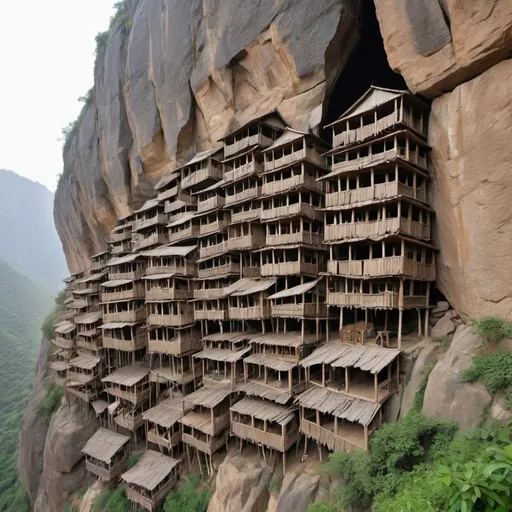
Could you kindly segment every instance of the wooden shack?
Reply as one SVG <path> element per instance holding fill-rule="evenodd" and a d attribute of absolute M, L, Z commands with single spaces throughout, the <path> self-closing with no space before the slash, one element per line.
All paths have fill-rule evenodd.
<path fill-rule="evenodd" d="M 113 258 L 107 263 L 108 271 L 108 277 L 110 281 L 129 280 L 137 280 L 142 278 L 145 274 L 147 263 L 146 258 L 139 254 L 132 254 L 126 256 Z"/>
<path fill-rule="evenodd" d="M 75 317 L 74 323 L 77 325 L 76 340 L 76 346 L 80 349 L 84 350 L 90 353 L 98 353 L 102 348 L 101 323 L 102 325 L 102 313 L 98 311 Z"/>
<path fill-rule="evenodd" d="M 198 245 L 174 246 L 166 246 L 157 248 L 150 251 L 145 251 L 141 254 L 148 258 L 146 273 L 146 279 L 150 276 L 162 274 L 165 275 L 171 274 L 176 275 L 193 277 L 197 275 L 195 263 L 197 257 L 196 250 Z"/>
<path fill-rule="evenodd" d="M 66 393 L 76 397 L 84 402 L 89 403 L 97 398 L 101 390 L 100 379 L 102 375 L 103 371 L 102 359 L 100 357 L 88 354 L 81 354 L 69 361 L 69 367 L 67 371 Z"/>
<path fill-rule="evenodd" d="M 109 247 L 111 255 L 118 257 L 131 253 L 132 249 L 131 245 L 132 235 L 132 223 L 127 221 L 125 222 L 119 220 L 117 225 L 111 230 L 109 235 L 105 239 Z"/>
<path fill-rule="evenodd" d="M 146 450 L 150 446 L 156 446 L 158 450 L 165 454 L 178 457 L 181 454 L 179 449 L 182 439 L 182 426 L 180 422 L 184 412 L 181 398 L 166 398 L 153 407 L 144 412 L 143 416 L 146 426 Z"/>
<path fill-rule="evenodd" d="M 188 243 L 192 243 L 199 233 L 199 221 L 196 217 L 197 214 L 195 212 L 183 216 L 178 219 L 168 223 L 167 225 L 168 241 L 171 244 L 175 244 L 187 242 Z"/>
<path fill-rule="evenodd" d="M 110 251 L 105 250 L 97 253 L 89 257 L 91 261 L 90 271 L 92 274 L 104 272 L 105 268 L 106 268 L 106 264 L 110 258 Z"/>
<path fill-rule="evenodd" d="M 165 498 L 177 481 L 179 477 L 178 468 L 180 461 L 152 450 L 147 450 L 139 461 L 121 477 L 128 485 L 126 494 L 129 500 L 138 505 L 151 512 L 155 511 Z"/>
<path fill-rule="evenodd" d="M 82 449 L 86 459 L 86 468 L 88 472 L 103 481 L 108 482 L 116 483 L 118 478 L 126 469 L 128 457 L 131 453 L 130 438 L 103 428 L 99 428 L 95 433 L 87 442 Z"/>
<path fill-rule="evenodd" d="M 75 340 L 76 326 L 74 322 L 66 321 L 61 321 L 55 325 L 54 331 L 55 335 L 51 342 L 58 347 L 63 349 L 68 350 L 75 348 Z"/>
<path fill-rule="evenodd" d="M 182 190 L 192 192 L 206 188 L 212 185 L 216 182 L 222 180 L 222 148 L 217 147 L 200 152 L 184 165 L 175 170 L 181 172 L 181 186 Z"/>

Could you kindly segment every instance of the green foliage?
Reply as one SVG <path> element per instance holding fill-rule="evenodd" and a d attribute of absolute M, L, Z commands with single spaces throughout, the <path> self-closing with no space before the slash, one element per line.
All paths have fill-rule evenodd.
<path fill-rule="evenodd" d="M 126 486 L 120 486 L 111 491 L 106 491 L 95 497 L 92 505 L 91 512 L 132 512 L 132 504 L 126 495 Z"/>
<path fill-rule="evenodd" d="M 131 469 L 132 467 L 136 465 L 141 458 L 142 457 L 142 453 L 131 453 L 128 458 L 127 465 L 127 469 Z"/>
<path fill-rule="evenodd" d="M 164 502 L 163 509 L 164 512 L 206 512 L 211 496 L 211 492 L 205 487 L 200 488 L 200 479 L 196 476 L 191 476 L 181 490 L 177 491 L 171 491 Z"/>
<path fill-rule="evenodd" d="M 283 476 L 280 474 L 276 474 L 270 481 L 268 485 L 268 491 L 273 494 L 279 494 L 282 484 L 283 480 Z"/>
<path fill-rule="evenodd" d="M 62 291 L 58 293 L 54 300 L 54 307 L 52 311 L 45 317 L 41 326 L 41 330 L 43 334 L 47 339 L 51 339 L 54 335 L 54 328 L 60 314 L 64 308 L 64 302 L 66 299 L 66 293 L 63 289 Z"/>
<path fill-rule="evenodd" d="M 338 508 L 334 505 L 326 502 L 315 502 L 311 504 L 310 504 L 306 510 L 306 512 L 337 512 Z"/>
<path fill-rule="evenodd" d="M 51 294 L 37 282 L 15 270 L 0 260 L 0 345 L 3 363 L 0 369 L 0 435 L 0 512 L 28 512 L 30 509 L 27 503 L 25 490 L 18 479 L 17 464 L 18 439 L 24 411 L 32 388 L 35 370 L 40 347 L 40 325 L 46 313 L 51 307 Z"/>
<path fill-rule="evenodd" d="M 489 316 L 490 317 L 485 317 L 479 320 L 472 320 L 472 324 L 476 326 L 476 331 L 485 338 L 488 342 L 497 343 L 506 337 L 512 338 L 512 322 L 503 320 L 501 318 Z"/>
<path fill-rule="evenodd" d="M 52 383 L 48 388 L 45 396 L 41 402 L 40 402 L 38 411 L 39 413 L 47 423 L 49 423 L 53 414 L 57 409 L 61 402 L 64 391 L 62 387 Z"/>
<path fill-rule="evenodd" d="M 512 353 L 506 352 L 493 352 L 481 357 L 477 356 L 473 358 L 472 366 L 462 372 L 460 377 L 462 382 L 469 382 L 480 381 L 485 384 L 489 392 L 493 394 L 501 389 L 506 389 L 512 386 Z"/>
<path fill-rule="evenodd" d="M 425 417 L 420 413 L 412 411 L 399 422 L 387 424 L 375 433 L 372 439 L 369 452 L 360 451 L 353 453 L 332 453 L 323 468 L 329 473 L 340 475 L 346 480 L 339 490 L 339 507 L 353 508 L 370 506 L 375 496 L 382 495 L 387 496 L 394 495 L 402 484 L 404 475 L 413 470 L 415 466 L 433 459 L 445 451 L 452 440 L 457 428 L 456 424 Z"/>
<path fill-rule="evenodd" d="M 421 412 L 423 407 L 424 397 L 429 377 L 437 362 L 435 361 L 425 367 L 425 372 L 418 389 L 416 393 L 415 393 L 412 410 L 416 412 Z"/>
<path fill-rule="evenodd" d="M 94 497 L 91 509 L 91 512 L 104 512 L 109 501 L 112 496 L 114 491 L 105 491 Z"/>

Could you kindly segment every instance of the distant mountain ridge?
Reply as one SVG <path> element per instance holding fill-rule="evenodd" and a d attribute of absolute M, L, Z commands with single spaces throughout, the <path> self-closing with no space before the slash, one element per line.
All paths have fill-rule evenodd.
<path fill-rule="evenodd" d="M 18 175 L 11 171 L 0 169 L 0 257 L 18 270 L 43 284 L 54 293 L 62 288 L 62 279 L 67 273 L 67 267 L 59 238 L 55 229 L 53 217 L 53 193 L 44 186 Z"/>

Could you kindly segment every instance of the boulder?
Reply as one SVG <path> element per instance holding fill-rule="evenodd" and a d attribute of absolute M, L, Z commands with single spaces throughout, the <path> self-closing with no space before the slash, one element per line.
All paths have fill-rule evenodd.
<path fill-rule="evenodd" d="M 399 413 L 400 418 L 404 417 L 413 407 L 415 395 L 421 384 L 425 375 L 426 368 L 437 359 L 437 351 L 438 347 L 433 343 L 429 343 L 421 348 L 412 368 L 409 379 L 404 388 Z"/>
<path fill-rule="evenodd" d="M 450 310 L 450 304 L 446 301 L 439 301 L 434 308 L 432 308 L 431 312 L 431 316 L 434 317 L 442 317 L 446 311 Z"/>
<path fill-rule="evenodd" d="M 510 94 L 512 79 L 512 59 L 499 63 L 479 76 L 433 102 L 429 125 L 429 143 L 433 148 L 431 154 L 431 204 L 436 213 L 436 228 L 434 234 L 434 242 L 440 250 L 437 260 L 437 286 L 460 316 L 464 319 L 493 315 L 512 318 L 512 281 L 503 277 L 512 275 L 512 227 L 510 201 L 512 185 L 510 142 L 512 138 L 512 98 Z"/>
<path fill-rule="evenodd" d="M 512 50 L 512 3 L 508 0 L 473 0 L 469 2 L 459 2 L 455 0 L 374 0 L 378 20 L 390 66 L 404 77 L 409 88 L 414 92 L 430 97 L 435 97 L 452 90 L 462 83 L 473 78 L 509 56 Z"/>
<path fill-rule="evenodd" d="M 307 508 L 315 499 L 318 492 L 320 479 L 319 475 L 311 475 L 306 473 L 294 472 L 290 472 L 284 476 L 276 512 L 304 512 Z"/>
<path fill-rule="evenodd" d="M 432 329 L 431 334 L 432 339 L 442 339 L 455 331 L 456 326 L 452 319 L 453 317 L 452 311 L 447 311 L 442 318 L 438 320 Z"/>
<path fill-rule="evenodd" d="M 98 426 L 95 418 L 80 410 L 78 403 L 69 404 L 65 399 L 59 409 L 54 413 L 47 433 L 44 451 L 44 463 L 37 497 L 34 508 L 34 512 L 57 512 L 62 510 L 64 504 L 70 496 L 84 486 L 86 479 L 86 474 L 84 458 L 81 450 L 85 443 L 94 433 Z"/>
<path fill-rule="evenodd" d="M 460 372 L 471 365 L 475 349 L 484 343 L 482 337 L 476 332 L 472 326 L 460 326 L 456 330 L 450 346 L 446 353 L 440 358 L 429 377 L 425 392 L 423 408 L 424 414 L 437 417 L 446 421 L 457 421 L 461 430 L 475 427 L 479 425 L 492 398 L 483 384 L 479 383 L 460 383 Z"/>
<path fill-rule="evenodd" d="M 216 481 L 216 488 L 208 507 L 208 512 L 264 512 L 267 508 L 269 497 L 268 485 L 271 477 L 271 472 L 262 459 L 255 456 L 251 457 L 239 456 L 237 451 L 232 450 L 219 466 Z"/>
<path fill-rule="evenodd" d="M 512 418 L 512 410 L 508 407 L 506 397 L 504 392 L 500 390 L 495 396 L 492 404 L 490 410 L 490 417 L 495 421 L 497 421 L 503 424 L 507 424 Z"/>

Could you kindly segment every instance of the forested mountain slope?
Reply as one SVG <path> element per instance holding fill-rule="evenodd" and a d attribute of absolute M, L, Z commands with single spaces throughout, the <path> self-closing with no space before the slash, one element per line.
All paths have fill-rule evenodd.
<path fill-rule="evenodd" d="M 55 293 L 61 289 L 61 279 L 66 275 L 67 270 L 63 253 L 55 228 L 53 220 L 53 194 L 44 186 L 6 170 L 0 170 L 0 259 L 7 261 L 18 270 L 42 283 Z"/>
<path fill-rule="evenodd" d="M 24 503 L 24 490 L 20 488 L 17 482 L 16 459 L 18 436 L 23 414 L 32 385 L 41 336 L 40 327 L 43 319 L 52 306 L 52 294 L 40 283 L 16 270 L 5 261 L 0 260 L 0 351 L 2 355 L 0 369 L 0 511 L 22 511 Z"/>

